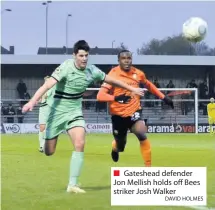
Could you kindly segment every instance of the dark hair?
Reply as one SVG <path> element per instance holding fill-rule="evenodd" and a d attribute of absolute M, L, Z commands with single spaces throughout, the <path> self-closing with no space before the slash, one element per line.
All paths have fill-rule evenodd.
<path fill-rule="evenodd" d="M 85 40 L 81 40 L 77 41 L 74 45 L 73 50 L 75 54 L 77 54 L 79 50 L 83 50 L 87 52 L 91 51 L 90 50 L 90 48 L 88 44 Z"/>
<path fill-rule="evenodd" d="M 132 53 L 128 50 L 124 50 L 126 49 L 122 50 L 118 53 L 118 60 L 120 57 L 121 53 L 123 53 L 127 52 Z"/>

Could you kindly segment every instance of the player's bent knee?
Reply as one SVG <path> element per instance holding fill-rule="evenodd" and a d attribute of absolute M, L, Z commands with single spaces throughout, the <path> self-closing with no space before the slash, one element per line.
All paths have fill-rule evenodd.
<path fill-rule="evenodd" d="M 46 156 L 50 156 L 54 154 L 55 152 L 55 147 L 54 147 L 51 145 L 52 146 L 45 144 L 44 152 Z"/>
<path fill-rule="evenodd" d="M 57 139 L 57 137 L 55 137 L 55 138 L 47 140 L 46 138 L 44 152 L 46 156 L 50 156 L 54 154 L 56 149 Z"/>
<path fill-rule="evenodd" d="M 46 152 L 45 150 L 45 155 L 48 156 L 50 156 L 54 154 L 54 152 Z"/>
<path fill-rule="evenodd" d="M 46 156 L 50 156 L 54 154 L 55 152 L 56 151 L 51 151 L 45 148 L 45 154 Z"/>
<path fill-rule="evenodd" d="M 52 146 L 50 149 L 50 146 L 45 144 L 44 152 L 46 156 L 50 156 L 54 154 L 55 152 L 55 150 Z"/>

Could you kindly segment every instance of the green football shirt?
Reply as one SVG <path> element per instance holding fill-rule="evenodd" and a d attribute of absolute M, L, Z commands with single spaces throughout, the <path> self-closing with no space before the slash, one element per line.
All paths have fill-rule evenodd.
<path fill-rule="evenodd" d="M 52 87 L 52 88 L 48 90 L 46 94 L 44 94 L 41 98 L 40 107 L 42 107 L 46 105 L 47 105 L 47 99 L 49 96 L 50 98 L 53 93 L 54 93 L 55 87 Z"/>
<path fill-rule="evenodd" d="M 76 111 L 80 111 L 82 108 L 82 103 L 83 95 L 86 90 L 86 89 L 93 81 L 97 82 L 101 81 L 102 82 L 105 78 L 105 73 L 103 72 L 95 66 L 93 65 L 87 65 L 85 69 L 83 70 L 77 69 L 76 67 L 73 59 L 68 59 L 55 69 L 51 76 L 57 80 L 58 82 L 56 85 L 55 89 L 55 93 L 50 96 L 52 97 L 48 97 L 47 104 L 57 110 L 64 112 Z"/>

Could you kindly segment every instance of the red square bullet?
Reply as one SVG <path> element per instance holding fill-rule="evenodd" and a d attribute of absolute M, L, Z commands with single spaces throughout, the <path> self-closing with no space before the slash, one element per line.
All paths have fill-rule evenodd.
<path fill-rule="evenodd" d="M 114 176 L 120 176 L 120 171 L 118 170 L 114 170 Z"/>

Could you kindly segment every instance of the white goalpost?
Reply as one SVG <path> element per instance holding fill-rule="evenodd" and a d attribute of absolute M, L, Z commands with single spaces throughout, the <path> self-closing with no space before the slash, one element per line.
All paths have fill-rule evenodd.
<path fill-rule="evenodd" d="M 199 117 L 198 102 L 198 89 L 196 88 L 158 88 L 160 91 L 172 98 L 175 108 L 174 110 L 170 110 L 171 108 L 166 107 L 166 109 L 161 108 L 160 111 L 160 115 L 164 114 L 164 116 L 168 109 L 169 111 L 169 115 L 173 115 L 169 117 L 171 118 L 169 119 L 175 119 L 175 124 L 179 124 L 179 119 L 178 121 L 177 117 L 183 118 L 184 115 L 184 119 L 183 123 L 185 124 L 191 122 L 191 123 L 195 128 L 195 129 L 194 133 L 198 134 Z M 140 99 L 143 104 L 142 108 L 147 107 L 147 102 L 149 107 L 152 107 L 144 110 L 146 113 L 147 111 L 153 115 L 153 109 L 156 109 L 156 114 L 158 114 L 159 113 L 158 108 L 161 107 L 161 100 L 149 93 L 148 89 L 143 88 L 146 92 L 145 91 L 145 96 Z M 98 103 L 100 102 L 96 102 L 96 98 L 84 98 L 83 101 L 86 102 L 94 102 Z M 100 88 L 88 88 L 87 91 L 88 93 L 93 92 L 97 93 L 98 92 Z M 189 113 L 193 113 L 193 119 L 191 119 L 192 115 Z M 153 118 L 159 118 L 159 115 Z M 158 105 L 160 106 L 156 106 L 156 103 L 160 104 Z M 162 103 L 162 107 L 166 106 L 163 104 Z M 180 113 L 180 112 L 184 112 L 185 113 L 181 114 Z M 171 121 L 172 125 L 173 124 L 172 120 Z"/>

